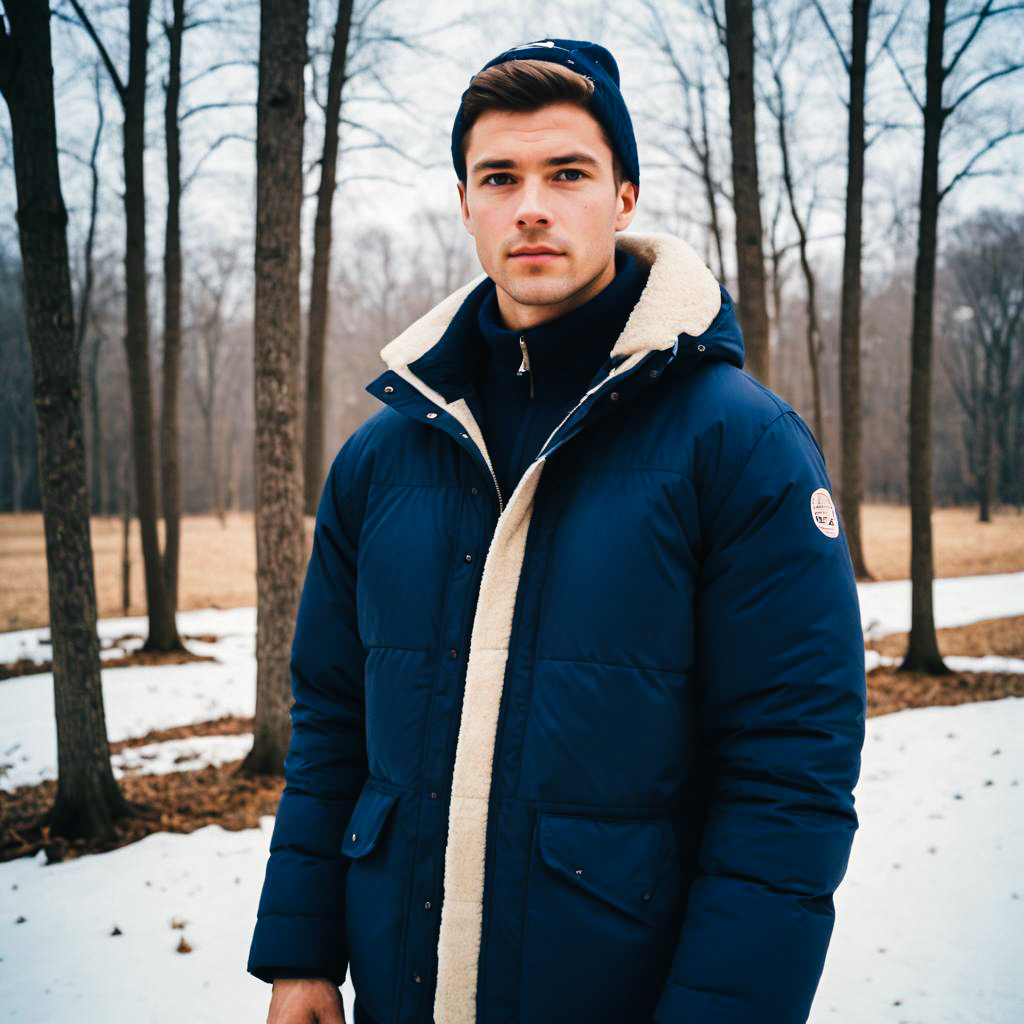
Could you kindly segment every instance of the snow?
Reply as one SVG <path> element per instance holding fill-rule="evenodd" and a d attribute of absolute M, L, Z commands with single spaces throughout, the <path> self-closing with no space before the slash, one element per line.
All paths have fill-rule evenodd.
<path fill-rule="evenodd" d="M 854 795 L 860 820 L 846 877 L 835 894 L 836 925 L 809 1024 L 877 1022 L 884 1024 L 1010 1024 L 1024 1019 L 1024 875 L 1020 853 L 1024 846 L 1024 697 L 907 710 L 868 719 L 861 778 Z"/>
<path fill-rule="evenodd" d="M 228 633 L 217 643 L 188 642 L 194 652 L 215 654 L 216 662 L 191 662 L 179 665 L 141 666 L 102 669 L 101 676 L 108 738 L 113 741 L 144 735 L 149 731 L 210 720 L 226 715 L 252 716 L 255 705 L 255 655 L 252 635 Z M 9 789 L 56 777 L 56 735 L 52 674 L 19 676 L 0 683 L 0 789 Z"/>
<path fill-rule="evenodd" d="M 855 795 L 860 823 L 846 876 L 835 897 L 837 923 L 809 1024 L 1008 1024 L 1024 1018 L 1024 879 L 1019 864 L 1024 835 L 1020 781 L 1024 774 L 1024 699 L 1011 699 L 907 710 L 868 719 L 861 777 Z M 264 1020 L 271 989 L 244 972 L 274 819 L 263 817 L 259 828 L 233 832 L 212 825 L 187 835 L 158 833 L 114 851 L 47 866 L 43 855 L 0 864 L 4 914 L 0 922 L 0 1023 L 148 1019 L 154 1022 Z M 189 640 L 188 647 L 217 661 L 102 669 L 103 697 L 109 738 L 113 741 L 225 715 L 254 714 L 254 609 L 209 610 L 178 614 L 182 635 L 215 637 L 213 642 Z M 0 787 L 8 789 L 57 775 L 51 674 L 41 673 L 0 682 Z M 934 581 L 936 625 L 941 627 L 1024 614 L 1024 572 Z M 246 735 L 196 736 L 126 749 L 112 758 L 116 775 L 184 770 L 241 758 L 253 740 Z M 909 629 L 910 587 L 908 581 L 859 584 L 864 631 L 872 637 Z M 108 658 L 138 647 L 147 626 L 143 618 L 102 619 L 97 628 Z M 0 634 L 0 662 L 50 658 L 48 629 Z M 1024 659 L 946 657 L 951 669 L 1024 672 Z M 900 661 L 866 651 L 867 668 Z M 348 980 L 342 990 L 347 1020 L 352 1021 L 352 989 Z M 175 952 L 183 934 L 193 952 Z"/>
<path fill-rule="evenodd" d="M 1024 572 L 1009 573 L 934 579 L 933 587 L 933 609 L 936 628 L 948 628 L 990 619 L 1024 615 Z M 911 585 L 909 580 L 858 583 L 862 622 L 866 635 L 876 637 L 889 633 L 910 631 Z"/>
<path fill-rule="evenodd" d="M 862 773 L 854 795 L 860 822 L 846 876 L 835 897 L 836 925 L 809 1024 L 1004 1024 L 1024 1019 L 1024 884 L 1019 861 L 1024 835 L 1020 793 L 1024 770 L 1024 698 L 908 710 L 868 719 Z M 159 833 L 112 852 L 46 866 L 43 854 L 0 865 L 0 885 L 5 911 L 0 927 L 0 1019 L 37 1024 L 75 1020 L 145 1020 L 199 1024 L 265 1019 L 270 988 L 244 972 L 273 822 L 268 815 L 257 828 L 233 833 L 212 825 L 187 835 Z M 348 1022 L 352 1020 L 352 989 L 348 980 L 342 990 Z M 174 951 L 182 933 L 193 949 L 186 955 Z M 183 931 L 170 927 L 175 917 L 186 921 Z"/>
<path fill-rule="evenodd" d="M 209 765 L 218 765 L 244 758 L 252 746 L 254 734 L 247 732 L 243 734 L 198 736 L 153 743 L 127 748 L 111 757 L 115 777 L 120 778 L 126 774 L 163 774 L 176 771 L 194 770 Z"/>

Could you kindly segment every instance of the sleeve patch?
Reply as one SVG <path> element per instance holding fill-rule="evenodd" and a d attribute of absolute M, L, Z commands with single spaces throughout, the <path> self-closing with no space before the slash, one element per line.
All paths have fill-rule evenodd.
<path fill-rule="evenodd" d="M 827 537 L 834 538 L 838 537 L 839 531 L 838 519 L 834 503 L 828 490 L 824 488 L 818 488 L 812 492 L 810 500 L 811 513 L 813 521 L 818 530 Z"/>

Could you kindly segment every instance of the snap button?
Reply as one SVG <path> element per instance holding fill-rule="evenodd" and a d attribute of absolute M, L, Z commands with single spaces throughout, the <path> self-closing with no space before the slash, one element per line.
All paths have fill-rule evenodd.
<path fill-rule="evenodd" d="M 620 397 L 619 396 L 618 392 L 612 391 L 609 396 L 611 400 L 616 400 Z"/>
<path fill-rule="evenodd" d="M 574 873 L 578 876 L 582 876 L 583 872 L 583 868 L 577 868 Z"/>
<path fill-rule="evenodd" d="M 651 898 L 651 893 L 649 892 L 644 892 L 642 897 L 644 901 L 649 901 Z"/>
<path fill-rule="evenodd" d="M 414 982 L 419 983 L 422 981 L 421 976 L 418 974 L 413 974 L 413 978 Z"/>
<path fill-rule="evenodd" d="M 391 393 L 395 390 L 393 386 L 389 385 L 386 385 L 383 389 L 385 393 Z"/>
<path fill-rule="evenodd" d="M 352 833 L 351 838 L 351 842 L 356 842 L 358 838 L 358 837 L 357 833 Z"/>
<path fill-rule="evenodd" d="M 651 378 L 657 377 L 659 372 L 658 370 L 654 369 L 652 369 L 649 374 Z"/>
<path fill-rule="evenodd" d="M 457 659 L 458 655 L 457 649 L 453 648 L 449 650 L 449 657 L 452 659 Z"/>
<path fill-rule="evenodd" d="M 464 557 L 465 561 L 467 562 L 471 562 L 472 560 L 472 555 L 467 553 Z"/>
<path fill-rule="evenodd" d="M 424 909 L 430 910 L 431 906 L 431 901 L 427 900 L 424 904 Z"/>
<path fill-rule="evenodd" d="M 438 797 L 437 791 L 433 791 L 430 794 L 430 798 L 435 801 Z"/>
<path fill-rule="evenodd" d="M 463 431 L 461 435 L 463 438 L 467 438 L 469 437 L 468 433 L 464 432 Z"/>
<path fill-rule="evenodd" d="M 477 495 L 479 492 L 477 487 L 475 486 L 471 486 L 470 490 L 472 495 Z"/>
<path fill-rule="evenodd" d="M 438 413 L 433 411 L 426 413 L 426 417 L 432 419 L 437 417 Z"/>
<path fill-rule="evenodd" d="M 705 351 L 705 345 L 703 344 L 698 344 L 697 349 L 701 352 Z"/>

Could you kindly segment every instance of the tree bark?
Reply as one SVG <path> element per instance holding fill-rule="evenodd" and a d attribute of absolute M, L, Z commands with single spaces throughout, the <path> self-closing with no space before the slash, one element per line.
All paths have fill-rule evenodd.
<path fill-rule="evenodd" d="M 175 624 L 175 610 L 165 586 L 157 526 L 158 509 L 153 404 L 149 349 L 149 326 L 146 259 L 145 191 L 144 184 L 146 73 L 150 0 L 129 0 L 129 72 L 127 81 L 122 83 L 79 0 L 71 0 L 74 10 L 96 44 L 118 92 L 124 110 L 123 147 L 126 239 L 125 256 L 126 316 L 125 345 L 128 365 L 137 510 L 143 557 L 149 631 L 143 650 L 180 650 L 182 646 Z"/>
<path fill-rule="evenodd" d="M 39 471 L 45 533 L 57 735 L 58 779 L 56 800 L 39 822 L 54 834 L 70 838 L 114 836 L 114 821 L 139 809 L 125 800 L 113 776 L 105 727 L 96 621 L 96 598 L 90 535 L 80 375 L 80 353 L 76 344 L 66 232 L 67 217 L 59 177 L 48 5 L 46 0 L 5 0 L 9 32 L 0 18 L 0 89 L 8 104 L 12 125 L 19 236 L 24 279 L 25 315 L 32 356 Z"/>
<path fill-rule="evenodd" d="M 185 13 L 183 0 L 173 0 L 172 22 L 164 26 L 169 46 L 168 76 L 164 112 L 168 198 L 165 232 L 164 267 L 164 338 L 160 446 L 161 494 L 165 532 L 162 566 L 165 597 L 173 609 L 177 609 L 180 548 L 180 523 L 181 509 L 179 451 L 179 397 L 181 370 L 182 263 L 180 221 L 181 178 L 180 171 L 180 129 L 178 114 L 181 85 L 181 66 Z"/>
<path fill-rule="evenodd" d="M 861 507 L 863 496 L 863 443 L 860 329 L 862 294 L 862 225 L 865 149 L 866 54 L 869 29 L 871 0 L 852 0 L 852 42 L 849 71 L 848 167 L 840 322 L 839 360 L 841 444 L 840 505 L 846 539 L 855 574 L 860 581 L 873 579 L 866 566 L 861 537 Z"/>
<path fill-rule="evenodd" d="M 304 106 L 304 69 L 307 57 L 308 0 L 262 0 L 257 111 L 257 205 L 255 259 L 254 393 L 255 407 L 255 508 L 257 555 L 257 688 L 253 746 L 240 768 L 241 774 L 281 774 L 290 735 L 290 650 L 304 561 L 302 461 L 298 393 L 301 318 L 299 288 Z"/>
<path fill-rule="evenodd" d="M 758 169 L 756 144 L 754 86 L 754 33 L 752 0 L 725 0 L 726 40 L 729 68 L 729 101 L 738 285 L 738 309 L 743 336 L 747 369 L 765 385 L 770 386 L 769 329 L 766 302 Z"/>
<path fill-rule="evenodd" d="M 791 165 L 787 126 L 787 111 L 784 88 L 781 72 L 777 67 L 774 73 L 778 105 L 776 116 L 784 186 L 792 219 L 797 229 L 799 261 L 805 284 L 807 325 L 806 340 L 809 366 L 811 377 L 814 431 L 822 451 L 826 447 L 819 354 L 822 346 L 816 299 L 816 279 L 809 260 L 807 227 L 797 205 Z"/>
<path fill-rule="evenodd" d="M 925 672 L 936 675 L 950 673 L 939 652 L 933 614 L 933 585 L 934 571 L 931 514 L 933 503 L 933 481 L 931 424 L 932 362 L 937 226 L 940 197 L 938 181 L 941 131 L 943 126 L 942 88 L 944 80 L 943 57 L 946 0 L 930 0 L 925 77 L 924 136 L 920 186 L 918 243 L 915 270 L 912 320 L 909 428 L 909 481 L 911 512 L 911 573 L 912 593 L 911 626 L 907 651 L 899 670 Z"/>
<path fill-rule="evenodd" d="M 326 330 L 329 308 L 329 278 L 332 236 L 332 206 L 336 185 L 340 112 L 353 5 L 353 0 L 339 0 L 328 76 L 324 139 L 314 232 L 314 243 L 307 343 L 304 466 L 304 505 L 306 514 L 315 515 L 323 481 L 324 463 L 323 381 Z"/>

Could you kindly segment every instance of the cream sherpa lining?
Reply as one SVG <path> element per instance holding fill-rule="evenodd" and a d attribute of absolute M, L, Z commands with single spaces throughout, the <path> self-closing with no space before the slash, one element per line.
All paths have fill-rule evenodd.
<path fill-rule="evenodd" d="M 476 1024 L 476 989 L 482 927 L 486 834 L 496 732 L 516 598 L 535 493 L 545 461 L 542 457 L 529 465 L 501 513 L 486 556 L 473 626 L 454 768 L 444 872 L 434 1016 L 435 1024 Z M 631 368 L 646 352 L 671 347 L 679 334 L 702 335 L 720 309 L 720 286 L 689 244 L 668 234 L 619 234 L 615 242 L 650 267 L 647 283 L 609 355 L 629 356 L 580 399 L 576 407 L 612 377 Z M 480 275 L 438 303 L 379 352 L 386 365 L 459 422 L 494 471 L 478 424 L 463 398 L 449 403 L 407 366 L 437 344 L 469 293 L 485 278 Z"/>

